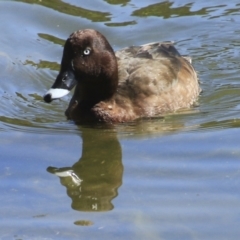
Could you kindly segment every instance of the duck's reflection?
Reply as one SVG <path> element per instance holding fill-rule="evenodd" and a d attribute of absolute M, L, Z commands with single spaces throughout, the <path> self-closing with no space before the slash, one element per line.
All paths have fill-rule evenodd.
<path fill-rule="evenodd" d="M 99 129 L 82 129 L 82 157 L 71 167 L 58 168 L 54 167 L 48 167 L 47 171 L 56 175 L 60 178 L 61 184 L 67 188 L 67 194 L 72 200 L 72 208 L 81 211 L 108 211 L 113 209 L 112 199 L 116 197 L 118 193 L 118 189 L 122 183 L 122 177 L 123 171 L 121 147 L 114 132 L 106 132 Z"/>
<path fill-rule="evenodd" d="M 114 208 L 112 201 L 118 194 L 118 189 L 122 183 L 123 168 L 122 161 L 122 152 L 118 137 L 130 138 L 134 138 L 138 139 L 143 138 L 149 138 L 153 136 L 159 136 L 175 132 L 184 128 L 193 129 L 199 126 L 191 126 L 186 127 L 184 124 L 187 113 L 194 114 L 193 110 L 187 110 L 189 111 L 176 114 L 165 116 L 165 118 L 156 118 L 148 120 L 136 121 L 132 123 L 111 126 L 111 129 L 103 126 L 88 126 L 88 128 L 79 125 L 82 139 L 82 157 L 72 166 L 62 168 L 52 167 L 48 167 L 47 171 L 59 177 L 62 185 L 66 186 L 68 195 L 72 200 L 72 208 L 81 211 L 108 211 Z"/>

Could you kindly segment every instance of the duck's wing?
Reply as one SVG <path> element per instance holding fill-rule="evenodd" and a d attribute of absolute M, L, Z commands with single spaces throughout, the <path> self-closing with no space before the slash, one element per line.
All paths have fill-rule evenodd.
<path fill-rule="evenodd" d="M 147 115 L 152 115 L 163 112 L 172 111 L 184 107 L 189 107 L 198 96 L 200 89 L 198 83 L 197 75 L 193 67 L 192 67 L 190 58 L 180 54 L 174 46 L 172 42 L 162 42 L 147 44 L 141 46 L 126 48 L 116 52 L 119 66 L 119 84 L 118 93 L 119 99 L 129 97 L 135 106 L 140 106 L 139 108 L 144 109 L 143 116 L 147 111 L 152 112 Z M 119 100 L 120 103 L 123 100 Z"/>
<path fill-rule="evenodd" d="M 177 75 L 182 66 L 181 58 L 182 59 L 180 54 L 174 46 L 173 42 L 156 42 L 152 43 L 139 46 L 133 46 L 120 50 L 116 52 L 116 56 L 118 60 L 119 68 L 119 80 L 120 84 L 127 81 L 133 82 L 137 79 L 141 79 L 144 85 L 145 80 L 152 81 L 159 79 L 163 79 L 156 84 L 161 88 L 163 88 L 170 84 L 177 79 Z M 163 85 L 162 87 L 159 85 Z"/>

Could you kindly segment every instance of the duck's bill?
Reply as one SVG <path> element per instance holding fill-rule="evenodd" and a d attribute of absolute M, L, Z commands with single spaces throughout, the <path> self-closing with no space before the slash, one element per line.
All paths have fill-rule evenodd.
<path fill-rule="evenodd" d="M 58 99 L 68 94 L 70 91 L 66 89 L 56 88 L 50 88 L 46 93 L 44 96 L 44 101 L 48 103 L 49 103 L 53 100 Z"/>
<path fill-rule="evenodd" d="M 69 70 L 62 72 L 60 72 L 53 85 L 46 93 L 43 98 L 45 102 L 49 103 L 53 100 L 58 99 L 68 94 L 71 90 L 76 84 L 77 83 L 75 77 L 73 70 L 70 68 Z"/>
<path fill-rule="evenodd" d="M 62 168 L 48 167 L 47 170 L 49 172 L 56 175 L 57 176 L 61 178 L 70 177 L 71 177 L 73 183 L 78 186 L 80 185 L 82 181 L 74 171 L 72 168 L 67 168 L 69 167 Z"/>

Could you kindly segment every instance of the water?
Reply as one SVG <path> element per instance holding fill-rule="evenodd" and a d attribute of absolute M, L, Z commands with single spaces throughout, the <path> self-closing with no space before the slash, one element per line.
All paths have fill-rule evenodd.
<path fill-rule="evenodd" d="M 0 1 L 0 83 L 0 177 L 1 181 L 0 212 L 0 239 L 39 239 L 97 239 L 101 238 L 116 239 L 239 239 L 240 205 L 239 185 L 240 181 L 240 130 L 240 78 L 239 58 L 240 42 L 239 38 L 240 4 L 236 0 L 225 2 L 211 0 L 206 2 L 198 0 L 190 2 L 186 0 L 164 1 L 153 0 L 146 2 L 134 0 L 96 1 L 57 0 L 49 1 Z M 162 119 L 145 120 L 108 127 L 100 125 L 90 126 L 77 126 L 65 118 L 64 113 L 71 95 L 49 105 L 43 102 L 42 96 L 52 84 L 59 68 L 64 41 L 72 31 L 84 28 L 94 28 L 103 33 L 109 40 L 115 50 L 128 46 L 157 41 L 174 40 L 180 53 L 192 56 L 194 65 L 199 74 L 202 92 L 197 106 L 191 110 L 169 115 Z"/>

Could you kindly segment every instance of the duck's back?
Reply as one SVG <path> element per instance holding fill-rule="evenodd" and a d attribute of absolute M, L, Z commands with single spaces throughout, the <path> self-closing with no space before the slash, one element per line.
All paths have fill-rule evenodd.
<path fill-rule="evenodd" d="M 130 86 L 132 86 L 131 91 L 135 91 L 140 92 L 147 95 L 158 94 L 162 91 L 166 91 L 177 79 L 179 70 L 180 70 L 182 65 L 181 60 L 181 56 L 172 44 L 173 43 L 167 42 L 169 43 L 154 43 L 136 47 L 125 48 L 115 53 L 118 59 L 119 73 L 119 81 L 120 85 L 127 83 Z"/>
<path fill-rule="evenodd" d="M 116 121 L 127 121 L 142 117 L 151 117 L 164 114 L 168 112 L 173 112 L 179 109 L 188 108 L 196 101 L 200 91 L 197 75 L 191 63 L 191 58 L 181 56 L 171 42 L 165 42 L 163 43 L 154 43 L 136 47 L 129 47 L 116 52 L 116 56 L 118 60 L 119 72 L 119 85 L 117 93 L 108 105 L 109 110 L 106 110 L 106 105 L 102 102 L 99 106 L 105 110 L 100 112 L 105 112 L 102 116 L 104 119 L 109 117 Z"/>

